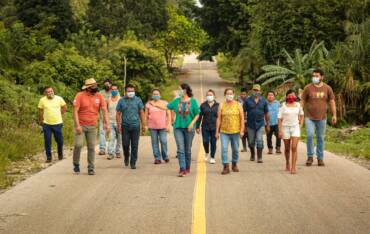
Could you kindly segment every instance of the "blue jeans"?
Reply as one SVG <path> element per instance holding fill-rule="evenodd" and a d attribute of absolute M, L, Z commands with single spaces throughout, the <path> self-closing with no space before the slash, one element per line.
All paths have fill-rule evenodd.
<path fill-rule="evenodd" d="M 168 159 L 167 138 L 167 133 L 166 129 L 150 129 L 153 154 L 156 160 L 161 160 L 161 155 L 163 160 L 167 160 Z M 161 147 L 161 151 L 159 147 L 159 142 L 160 142 Z"/>
<path fill-rule="evenodd" d="M 250 148 L 254 148 L 257 144 L 257 149 L 262 149 L 264 148 L 263 135 L 264 129 L 265 128 L 261 127 L 257 130 L 249 128 L 248 129 L 248 143 Z"/>
<path fill-rule="evenodd" d="M 110 133 L 110 138 L 108 148 L 108 152 L 110 155 L 119 154 L 121 153 L 122 137 L 122 135 L 118 132 L 118 128 L 116 123 L 110 123 L 111 132 Z"/>
<path fill-rule="evenodd" d="M 62 159 L 63 157 L 63 136 L 62 132 L 63 124 L 52 125 L 44 124 L 43 125 L 44 141 L 44 145 L 47 158 L 51 160 L 52 158 L 51 148 L 52 146 L 52 136 L 54 133 L 54 138 L 57 144 L 58 159 Z"/>
<path fill-rule="evenodd" d="M 203 146 L 206 154 L 208 154 L 210 153 L 211 158 L 213 158 L 215 157 L 216 149 L 216 141 L 217 143 L 216 136 L 216 130 L 207 130 L 203 128 L 202 127 L 202 132 Z"/>
<path fill-rule="evenodd" d="M 99 149 L 100 151 L 104 151 L 105 153 L 106 145 L 106 131 L 104 130 L 103 119 L 103 114 L 100 115 L 99 126 Z"/>
<path fill-rule="evenodd" d="M 317 146 L 316 147 L 316 151 L 317 159 L 322 160 L 324 156 L 324 140 L 326 128 L 326 119 L 322 120 L 312 120 L 307 117 L 305 119 L 306 132 L 307 142 L 307 156 L 309 157 L 313 157 L 314 153 L 314 144 L 313 140 L 315 132 L 316 132 L 316 142 Z"/>
<path fill-rule="evenodd" d="M 238 162 L 239 154 L 239 141 L 240 135 L 239 133 L 233 134 L 229 134 L 221 133 L 220 136 L 222 152 L 221 153 L 222 163 L 225 164 L 229 163 L 228 156 L 228 147 L 229 143 L 231 143 L 232 155 L 232 161 L 233 163 L 237 163 Z"/>
<path fill-rule="evenodd" d="M 194 136 L 195 132 L 193 129 L 190 133 L 187 128 L 177 128 L 175 129 L 174 130 L 174 134 L 176 142 L 177 148 L 177 154 L 179 162 L 180 170 L 190 169 L 191 163 L 191 153 L 192 143 Z"/>

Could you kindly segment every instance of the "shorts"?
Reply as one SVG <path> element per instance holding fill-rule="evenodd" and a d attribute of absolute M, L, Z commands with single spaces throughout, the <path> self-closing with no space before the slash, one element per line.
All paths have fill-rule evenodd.
<path fill-rule="evenodd" d="M 300 125 L 296 125 L 294 126 L 283 126 L 282 129 L 283 135 L 283 139 L 290 139 L 292 137 L 299 137 L 301 136 L 300 129 Z"/>

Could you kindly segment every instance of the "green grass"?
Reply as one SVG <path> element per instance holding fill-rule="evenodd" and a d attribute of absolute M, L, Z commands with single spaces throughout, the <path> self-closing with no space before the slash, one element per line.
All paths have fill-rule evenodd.
<path fill-rule="evenodd" d="M 362 128 L 350 133 L 345 131 L 344 129 L 340 129 L 329 127 L 327 127 L 325 142 L 325 150 L 332 152 L 337 154 L 363 158 L 370 159 L 370 127 Z M 306 132 L 302 130 L 302 139 L 306 141 Z"/>

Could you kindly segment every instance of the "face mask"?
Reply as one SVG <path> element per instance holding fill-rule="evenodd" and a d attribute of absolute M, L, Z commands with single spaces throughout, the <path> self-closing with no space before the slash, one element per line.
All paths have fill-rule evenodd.
<path fill-rule="evenodd" d="M 179 93 L 180 98 L 181 97 L 185 95 L 186 94 L 186 90 L 180 90 Z"/>
<path fill-rule="evenodd" d="M 88 88 L 88 91 L 92 93 L 94 93 L 98 92 L 99 88 L 98 90 L 98 87 L 94 87 L 96 88 Z"/>
<path fill-rule="evenodd" d="M 290 96 L 286 98 L 286 101 L 291 104 L 292 103 L 293 103 L 298 99 L 294 96 Z"/>
<path fill-rule="evenodd" d="M 230 101 L 234 99 L 234 95 L 226 95 L 226 100 Z"/>
<path fill-rule="evenodd" d="M 160 96 L 158 95 L 154 95 L 153 94 L 152 99 L 158 101 L 156 100 L 160 100 Z"/>
<path fill-rule="evenodd" d="M 135 92 L 128 92 L 127 95 L 127 97 L 132 98 L 135 96 Z"/>
<path fill-rule="evenodd" d="M 213 102 L 214 100 L 214 96 L 207 96 L 206 98 L 208 102 Z"/>
<path fill-rule="evenodd" d="M 312 77 L 312 82 L 315 84 L 319 84 L 320 82 L 320 78 L 318 77 Z"/>
<path fill-rule="evenodd" d="M 252 91 L 252 96 L 255 97 L 259 97 L 260 95 L 260 93 L 255 91 Z"/>
<path fill-rule="evenodd" d="M 46 95 L 48 96 L 47 97 L 51 99 L 53 99 L 55 95 L 53 94 L 55 93 L 50 93 Z"/>
<path fill-rule="evenodd" d="M 105 91 L 109 91 L 110 90 L 110 86 L 104 86 Z"/>
<path fill-rule="evenodd" d="M 117 91 L 119 90 L 112 90 L 111 92 L 112 96 L 117 96 L 119 92 Z"/>

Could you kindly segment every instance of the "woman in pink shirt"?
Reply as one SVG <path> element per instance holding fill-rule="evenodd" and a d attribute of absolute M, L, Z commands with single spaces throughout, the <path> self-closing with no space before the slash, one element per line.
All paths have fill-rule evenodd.
<path fill-rule="evenodd" d="M 159 89 L 154 89 L 152 92 L 152 101 L 148 102 L 145 107 L 145 113 L 147 125 L 150 131 L 151 135 L 151 139 L 153 152 L 155 159 L 154 164 L 161 164 L 161 157 L 167 164 L 169 161 L 167 146 L 167 133 L 170 129 L 171 119 L 171 115 L 170 111 L 163 110 L 154 106 L 154 104 L 159 104 L 167 107 L 167 101 L 161 100 L 160 91 Z M 159 141 L 161 145 L 161 151 L 159 145 Z"/>

